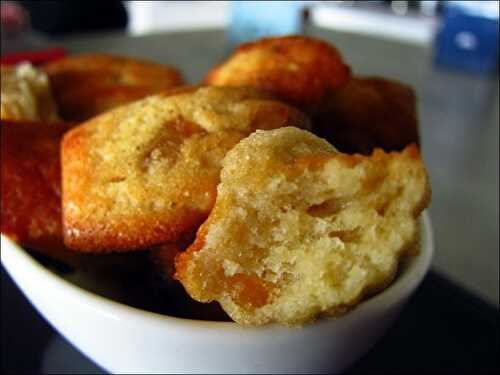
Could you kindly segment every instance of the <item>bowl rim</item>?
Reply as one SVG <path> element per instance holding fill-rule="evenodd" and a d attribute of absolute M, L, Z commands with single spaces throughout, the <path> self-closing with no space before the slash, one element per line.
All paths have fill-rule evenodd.
<path fill-rule="evenodd" d="M 285 326 L 275 323 L 255 327 L 243 326 L 231 321 L 209 321 L 171 316 L 153 312 L 130 306 L 97 294 L 73 283 L 44 266 L 7 236 L 1 234 L 1 263 L 18 286 L 26 293 L 16 279 L 17 272 L 23 272 L 37 276 L 47 284 L 54 292 L 62 294 L 73 302 L 92 306 L 92 309 L 114 319 L 128 321 L 128 319 L 140 320 L 150 323 L 174 325 L 180 327 L 210 330 L 216 329 L 249 331 L 267 329 L 273 327 L 288 328 Z M 421 281 L 429 269 L 434 255 L 434 238 L 430 216 L 426 210 L 421 214 L 420 237 L 421 248 L 420 253 L 409 262 L 406 272 L 400 274 L 392 284 L 381 292 L 365 300 L 348 313 L 339 317 L 331 318 L 320 318 L 314 322 L 314 326 L 325 324 L 333 320 L 339 320 L 354 319 L 362 314 L 371 313 L 394 304 L 411 294 Z M 305 327 L 312 324 L 306 324 Z"/>

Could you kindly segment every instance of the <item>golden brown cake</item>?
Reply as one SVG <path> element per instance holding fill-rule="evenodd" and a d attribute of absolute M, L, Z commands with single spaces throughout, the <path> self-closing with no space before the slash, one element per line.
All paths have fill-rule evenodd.
<path fill-rule="evenodd" d="M 75 265 L 79 260 L 78 255 L 68 250 L 63 244 L 61 216 L 61 194 L 59 144 L 64 132 L 70 128 L 69 124 L 56 123 L 52 124 L 4 121 L 0 122 L 1 140 L 1 232 L 23 246 L 70 265 Z"/>
<path fill-rule="evenodd" d="M 402 256 L 415 252 L 417 237 L 417 219 L 429 202 L 430 192 L 427 174 L 416 147 L 412 145 L 401 152 L 386 153 L 378 149 L 370 156 L 341 154 L 325 141 L 304 130 L 288 127 L 274 130 L 256 132 L 238 143 L 225 157 L 215 205 L 207 220 L 199 229 L 194 243 L 176 258 L 176 275 L 191 296 L 201 302 L 218 301 L 229 316 L 240 324 L 257 325 L 274 322 L 298 326 L 320 316 L 340 314 L 358 303 L 366 294 L 383 288 L 393 279 Z"/>
<path fill-rule="evenodd" d="M 331 45 L 321 40 L 309 37 L 299 36 L 278 37 L 266 38 L 240 45 L 233 54 L 225 62 L 211 70 L 205 79 L 206 84 L 222 86 L 250 86 L 259 88 L 275 94 L 282 100 L 308 112 L 314 110 L 321 102 L 326 93 L 344 83 L 349 77 L 350 73 L 349 68 L 345 65 L 339 52 Z"/>
<path fill-rule="evenodd" d="M 127 57 L 99 54 L 84 54 L 67 57 L 47 64 L 42 68 L 48 74 L 61 115 L 66 120 L 83 121 L 109 109 L 182 84 L 182 79 L 178 71 L 173 67 Z"/>
<path fill-rule="evenodd" d="M 289 125 L 308 126 L 308 120 L 302 113 L 280 102 L 270 99 L 269 95 L 252 89 L 209 87 L 198 87 L 159 94 L 116 109 L 83 123 L 66 134 L 62 143 L 63 201 L 64 240 L 69 247 L 88 252 L 129 251 L 178 240 L 185 233 L 196 229 L 206 218 L 213 205 L 219 178 L 221 161 L 227 152 L 244 137 L 257 129 L 271 129 Z"/>
<path fill-rule="evenodd" d="M 375 77 L 353 77 L 344 85 L 328 94 L 313 122 L 315 132 L 331 142 L 338 150 L 348 153 L 358 153 L 369 154 L 377 147 L 386 151 L 401 150 L 411 143 L 419 144 L 418 124 L 415 92 L 411 87 L 396 81 Z"/>

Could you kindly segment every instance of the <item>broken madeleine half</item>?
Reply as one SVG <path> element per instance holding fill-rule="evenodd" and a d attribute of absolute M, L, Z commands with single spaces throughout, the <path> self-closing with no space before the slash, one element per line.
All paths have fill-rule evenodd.
<path fill-rule="evenodd" d="M 218 301 L 231 318 L 240 324 L 257 325 L 274 322 L 290 325 L 300 325 L 323 315 L 337 315 L 356 305 L 366 294 L 385 288 L 395 276 L 401 256 L 415 253 L 418 231 L 418 216 L 429 203 L 430 191 L 428 177 L 416 146 L 410 145 L 401 152 L 386 153 L 378 149 L 370 156 L 342 154 L 324 140 L 304 130 L 287 127 L 280 129 L 256 132 L 238 143 L 225 157 L 215 205 L 207 220 L 198 230 L 195 242 L 176 258 L 176 275 L 193 299 L 204 302 Z"/>

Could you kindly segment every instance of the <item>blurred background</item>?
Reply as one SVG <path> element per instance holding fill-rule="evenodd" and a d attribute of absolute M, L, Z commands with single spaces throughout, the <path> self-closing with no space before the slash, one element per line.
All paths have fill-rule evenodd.
<path fill-rule="evenodd" d="M 122 31 L 134 37 L 153 33 L 222 29 L 227 30 L 226 40 L 230 46 L 267 35 L 281 35 L 293 33 L 305 33 L 307 26 L 312 26 L 388 40 L 416 46 L 434 48 L 436 63 L 471 71 L 492 72 L 498 70 L 498 1 L 293 1 L 178 1 L 87 1 L 75 0 L 70 3 L 61 1 L 2 1 L 2 54 L 31 47 L 44 37 L 58 37 L 86 33 L 109 31 Z"/>
<path fill-rule="evenodd" d="M 14 53 L 45 48 L 62 48 L 69 53 L 88 52 L 107 52 L 144 58 L 173 65 L 180 69 L 189 83 L 199 82 L 213 65 L 222 62 L 237 44 L 267 35 L 304 34 L 322 38 L 336 45 L 356 75 L 376 75 L 401 81 L 414 87 L 418 97 L 420 128 L 423 154 L 431 177 L 433 196 L 430 212 L 434 227 L 436 246 L 434 269 L 460 286 L 498 309 L 499 301 L 499 77 L 499 1 L 242 1 L 235 2 L 227 1 L 74 1 L 68 2 L 30 1 L 2 1 L 2 35 L 1 51 L 3 59 Z"/>

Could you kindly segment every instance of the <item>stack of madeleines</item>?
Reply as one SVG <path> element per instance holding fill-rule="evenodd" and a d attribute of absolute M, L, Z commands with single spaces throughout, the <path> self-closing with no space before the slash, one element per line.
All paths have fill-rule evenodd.
<path fill-rule="evenodd" d="M 419 216 L 430 202 L 430 182 L 420 154 L 415 93 L 409 86 L 380 77 L 355 77 L 335 47 L 322 40 L 300 36 L 266 38 L 239 46 L 226 61 L 213 68 L 199 86 L 184 86 L 180 74 L 172 67 L 125 57 L 94 54 L 68 57 L 36 68 L 30 66 L 2 68 L 2 209 L 1 232 L 28 249 L 74 268 L 92 269 L 120 252 L 119 266 L 135 254 L 146 254 L 149 269 L 162 281 L 161 291 L 170 304 L 182 305 L 188 299 L 204 303 L 217 302 L 231 319 L 242 325 L 260 325 L 275 322 L 287 325 L 302 325 L 321 317 L 344 314 L 371 295 L 390 285 L 404 257 L 418 255 Z M 30 69 L 43 85 L 35 85 L 19 69 Z"/>

